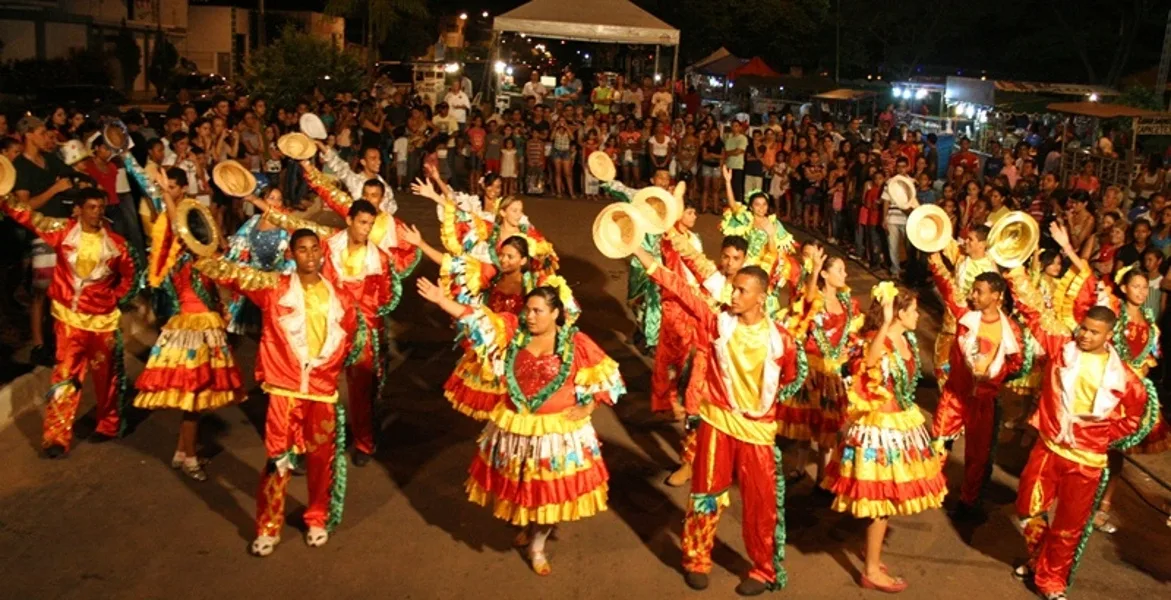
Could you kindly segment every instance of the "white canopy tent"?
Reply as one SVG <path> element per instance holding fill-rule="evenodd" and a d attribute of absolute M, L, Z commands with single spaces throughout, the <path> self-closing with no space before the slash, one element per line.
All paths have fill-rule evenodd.
<path fill-rule="evenodd" d="M 498 52 L 498 39 L 501 33 L 515 33 L 538 37 L 602 43 L 655 45 L 655 64 L 657 69 L 659 46 L 674 46 L 675 50 L 670 80 L 673 87 L 677 70 L 680 32 L 628 0 L 599 0 L 579 1 L 557 0 L 534 0 L 493 19 L 493 63 Z"/>

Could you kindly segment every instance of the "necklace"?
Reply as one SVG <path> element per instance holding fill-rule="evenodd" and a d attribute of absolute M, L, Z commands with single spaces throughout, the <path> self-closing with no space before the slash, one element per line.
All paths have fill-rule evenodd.
<path fill-rule="evenodd" d="M 829 340 L 824 328 L 820 326 L 813 328 L 814 339 L 821 355 L 827 362 L 837 362 L 841 357 L 849 342 L 848 328 L 853 318 L 853 308 L 850 293 L 846 291 L 840 291 L 834 294 L 841 304 L 845 319 L 842 334 L 837 344 L 830 344 Z M 827 307 L 825 314 L 830 314 Z"/>
<path fill-rule="evenodd" d="M 532 336 L 523 325 L 511 343 L 505 358 L 505 368 L 508 390 L 513 401 L 533 414 L 558 390 L 566 383 L 574 358 L 573 336 L 577 333 L 574 327 L 563 327 L 558 330 L 555 343 L 554 351 L 560 358 L 561 363 L 557 375 L 534 395 L 530 397 L 525 395 L 516 379 L 515 366 L 517 355 L 525 347 Z"/>
<path fill-rule="evenodd" d="M 909 350 L 913 358 L 913 372 L 907 373 L 906 362 L 898 351 L 894 348 L 890 371 L 894 384 L 893 389 L 897 403 L 902 410 L 907 410 L 914 405 L 915 393 L 921 374 L 921 367 L 917 339 L 914 333 L 909 331 L 904 333 L 904 337 L 908 344 Z"/>

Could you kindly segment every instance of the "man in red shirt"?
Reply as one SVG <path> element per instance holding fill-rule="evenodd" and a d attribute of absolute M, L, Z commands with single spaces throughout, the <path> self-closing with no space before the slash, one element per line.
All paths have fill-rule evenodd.
<path fill-rule="evenodd" d="M 960 149 L 951 155 L 948 165 L 948 179 L 951 180 L 953 176 L 953 172 L 956 166 L 963 166 L 966 172 L 973 173 L 977 172 L 980 162 L 979 156 L 970 150 L 970 140 L 966 137 L 960 137 Z"/>

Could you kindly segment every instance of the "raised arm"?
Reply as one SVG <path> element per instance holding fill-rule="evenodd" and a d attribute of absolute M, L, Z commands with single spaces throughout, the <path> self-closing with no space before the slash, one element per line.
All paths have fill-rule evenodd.
<path fill-rule="evenodd" d="M 338 155 L 334 149 L 330 148 L 322 142 L 318 141 L 317 145 L 321 154 L 324 166 L 334 173 L 341 182 L 345 183 L 344 187 L 351 189 L 360 188 L 365 181 L 361 175 L 353 171 L 348 163 Z"/>
<path fill-rule="evenodd" d="M 15 193 L 0 198 L 0 210 L 16 222 L 31 231 L 50 246 L 55 248 L 61 241 L 68 223 L 67 219 L 61 219 L 48 217 L 34 210 L 27 203 L 20 201 Z"/>
<path fill-rule="evenodd" d="M 402 231 L 402 236 L 405 241 L 413 245 L 421 250 L 424 256 L 436 264 L 441 265 L 444 259 L 444 254 L 433 247 L 423 240 L 419 231 L 414 225 L 409 226 L 405 226 Z"/>
<path fill-rule="evenodd" d="M 967 312 L 966 305 L 962 303 L 963 299 L 958 298 L 954 284 L 949 272 L 944 265 L 939 253 L 931 253 L 928 260 L 929 269 L 946 307 L 953 317 L 959 319 Z"/>
<path fill-rule="evenodd" d="M 704 328 L 710 329 L 716 325 L 716 316 L 714 311 L 699 293 L 682 277 L 668 269 L 664 268 L 650 253 L 640 247 L 634 253 L 635 258 L 639 261 L 646 270 L 648 276 L 666 292 L 677 299 L 685 310 L 699 320 Z"/>
<path fill-rule="evenodd" d="M 291 233 L 301 229 L 306 229 L 312 231 L 323 241 L 338 231 L 333 228 L 271 208 L 267 203 L 254 197 L 248 197 L 247 199 L 264 212 L 264 219 L 273 224 Z"/>
<path fill-rule="evenodd" d="M 704 282 L 718 272 L 714 263 L 692 245 L 686 236 L 670 231 L 666 234 L 666 238 L 677 253 L 685 266 L 700 282 Z"/>
<path fill-rule="evenodd" d="M 203 274 L 213 280 L 220 286 L 246 296 L 259 307 L 263 310 L 268 309 L 267 301 L 269 297 L 269 292 L 277 287 L 281 276 L 274 272 L 264 271 L 234 262 L 219 256 L 198 259 L 193 266 Z"/>
<path fill-rule="evenodd" d="M 724 163 L 721 167 L 721 171 L 725 184 L 725 192 L 727 201 L 730 208 L 736 207 L 740 205 L 739 201 L 735 196 L 732 181 L 733 171 Z"/>
<path fill-rule="evenodd" d="M 345 191 L 330 181 L 308 160 L 300 161 L 305 180 L 311 189 L 316 193 L 331 210 L 343 217 L 347 217 L 354 199 Z"/>
<path fill-rule="evenodd" d="M 159 187 L 148 175 L 145 171 L 137 162 L 130 153 L 124 153 L 122 161 L 126 171 L 136 183 L 143 192 L 144 196 L 148 199 L 156 215 L 163 211 L 162 193 Z"/>
<path fill-rule="evenodd" d="M 1048 355 L 1055 356 L 1059 353 L 1062 345 L 1071 339 L 1070 331 L 1057 316 L 1055 311 L 1046 310 L 1044 298 L 1032 283 L 1023 267 L 1016 267 L 1010 271 L 1007 278 L 1017 312 L 1022 315 L 1029 330 Z"/>

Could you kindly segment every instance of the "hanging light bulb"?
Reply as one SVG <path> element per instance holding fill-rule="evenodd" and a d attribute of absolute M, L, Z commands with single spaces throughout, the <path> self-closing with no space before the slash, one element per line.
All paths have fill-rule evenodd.
<path fill-rule="evenodd" d="M 921 100 L 925 99 L 928 95 L 928 91 L 924 88 L 920 88 L 920 89 L 916 91 L 915 96 L 916 99 Z"/>

